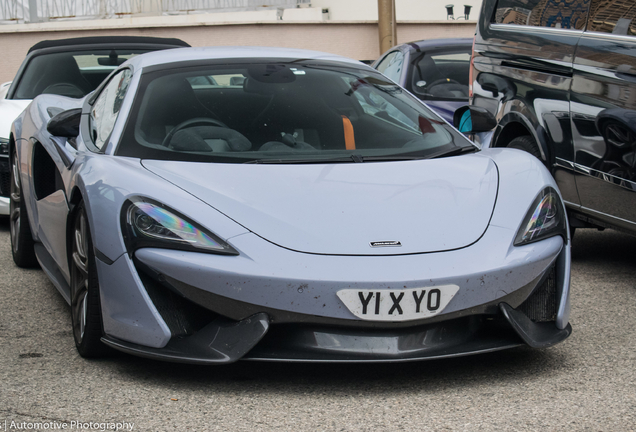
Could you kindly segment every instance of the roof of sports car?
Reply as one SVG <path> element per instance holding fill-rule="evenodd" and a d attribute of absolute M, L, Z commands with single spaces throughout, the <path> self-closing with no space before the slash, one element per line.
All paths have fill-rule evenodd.
<path fill-rule="evenodd" d="M 95 36 L 91 37 L 85 37 L 51 40 L 46 40 L 38 42 L 29 49 L 28 53 L 41 49 L 68 46 L 96 45 L 105 44 L 119 44 L 170 45 L 184 47 L 190 47 L 190 45 L 180 39 L 174 38 L 144 37 L 142 36 Z"/>
<path fill-rule="evenodd" d="M 345 57 L 327 53 L 316 51 L 298 49 L 265 47 L 233 46 L 226 46 L 222 47 L 205 47 L 172 49 L 167 51 L 159 51 L 148 53 L 132 58 L 129 62 L 136 68 L 144 68 L 157 65 L 181 62 L 216 59 L 280 58 L 281 59 L 314 59 L 343 62 L 364 66 L 364 64 L 355 60 Z"/>

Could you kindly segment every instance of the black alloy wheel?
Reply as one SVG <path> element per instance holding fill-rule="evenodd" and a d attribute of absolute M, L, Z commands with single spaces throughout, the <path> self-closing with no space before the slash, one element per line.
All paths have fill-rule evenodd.
<path fill-rule="evenodd" d="M 26 205 L 23 199 L 21 186 L 18 155 L 14 149 L 12 156 L 10 167 L 10 215 L 9 219 L 10 223 L 10 235 L 12 255 L 15 263 L 18 267 L 27 268 L 38 267 L 38 262 L 35 253 L 34 242 L 29 223 L 27 214 Z"/>
<path fill-rule="evenodd" d="M 88 220 L 84 204 L 82 201 L 77 207 L 74 213 L 74 220 L 72 228 L 71 285 L 71 314 L 73 333 L 77 350 L 82 357 L 89 358 L 101 357 L 108 353 L 108 348 L 100 340 L 103 334 L 103 330 L 99 292 L 99 286 L 94 253 Z"/>

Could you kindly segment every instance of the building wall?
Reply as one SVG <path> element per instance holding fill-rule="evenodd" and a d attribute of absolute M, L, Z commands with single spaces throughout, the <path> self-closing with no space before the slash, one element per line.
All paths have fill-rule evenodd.
<path fill-rule="evenodd" d="M 239 23 L 206 25 L 197 22 L 166 25 L 148 23 L 131 26 L 124 20 L 102 20 L 112 22 L 104 24 L 97 20 L 82 23 L 74 22 L 62 25 L 58 23 L 26 24 L 0 27 L 0 52 L 3 58 L 0 74 L 0 83 L 12 80 L 16 72 L 30 47 L 41 40 L 91 36 L 114 35 L 130 35 L 180 38 L 193 46 L 249 45 L 256 46 L 276 46 L 308 49 L 328 52 L 361 60 L 374 60 L 380 55 L 378 37 L 377 22 L 299 22 L 295 23 L 282 21 L 243 24 Z M 398 23 L 398 42 L 449 37 L 472 37 L 475 30 L 475 21 L 441 21 L 439 22 L 414 22 Z M 122 25 L 114 26 L 112 21 L 121 21 Z"/>
<path fill-rule="evenodd" d="M 329 8 L 329 18 L 336 21 L 357 19 L 356 20 L 378 20 L 378 0 L 311 0 L 311 6 L 319 8 Z M 396 6 L 396 16 L 397 20 L 405 21 L 409 20 L 424 21 L 435 21 L 447 19 L 447 14 L 445 6 L 449 4 L 449 0 L 395 0 Z M 464 5 L 473 5 L 470 16 L 471 21 L 477 18 L 482 4 L 482 0 L 464 0 L 460 3 L 454 3 L 454 14 L 455 18 L 463 17 Z"/>

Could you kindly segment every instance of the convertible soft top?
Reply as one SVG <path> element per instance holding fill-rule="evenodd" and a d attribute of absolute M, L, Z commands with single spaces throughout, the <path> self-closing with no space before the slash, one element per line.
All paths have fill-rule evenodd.
<path fill-rule="evenodd" d="M 28 53 L 41 49 L 65 46 L 87 45 L 104 44 L 117 44 L 122 43 L 137 44 L 170 45 L 184 47 L 191 47 L 188 43 L 176 38 L 165 38 L 134 36 L 95 36 L 93 37 L 72 38 L 55 40 L 46 40 L 39 42 L 30 48 Z"/>

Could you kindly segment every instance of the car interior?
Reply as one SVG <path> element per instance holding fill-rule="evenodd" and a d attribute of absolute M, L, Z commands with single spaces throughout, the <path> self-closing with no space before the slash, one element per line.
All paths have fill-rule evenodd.
<path fill-rule="evenodd" d="M 428 53 L 424 52 L 416 60 L 410 83 L 414 93 L 420 96 L 443 99 L 468 99 L 468 82 L 470 63 L 470 53 L 459 52 L 455 53 L 450 53 L 446 52 L 442 53 Z"/>
<path fill-rule="evenodd" d="M 145 147 L 182 152 L 242 152 L 246 151 L 275 152 L 402 148 L 427 148 L 452 142 L 451 137 L 434 115 L 427 112 L 415 103 L 409 107 L 401 90 L 393 84 L 376 77 L 359 78 L 317 70 L 292 70 L 285 68 L 269 75 L 251 70 L 224 71 L 220 73 L 207 72 L 208 82 L 195 74 L 172 74 L 154 79 L 148 84 L 138 109 L 134 135 L 137 142 Z"/>
<path fill-rule="evenodd" d="M 111 50 L 103 50 L 99 51 L 91 51 L 52 53 L 35 56 L 29 61 L 19 81 L 13 99 L 32 99 L 41 94 L 52 94 L 76 98 L 80 98 L 96 89 L 115 68 L 129 58 L 146 51 L 134 50 L 119 51 Z"/>

